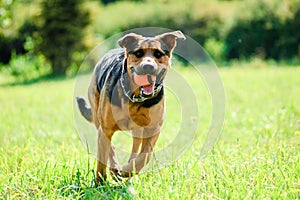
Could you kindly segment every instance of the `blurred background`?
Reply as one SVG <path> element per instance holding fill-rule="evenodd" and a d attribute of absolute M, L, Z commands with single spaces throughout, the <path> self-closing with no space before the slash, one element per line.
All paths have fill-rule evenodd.
<path fill-rule="evenodd" d="M 219 66 L 230 66 L 230 63 L 240 61 L 249 61 L 255 59 L 274 63 L 283 62 L 289 65 L 299 65 L 300 45 L 300 0 L 213 0 L 209 1 L 199 0 L 94 0 L 87 1 L 78 0 L 0 0 L 0 73 L 8 74 L 20 81 L 35 79 L 43 76 L 64 75 L 70 75 L 75 74 L 84 58 L 98 43 L 119 32 L 138 27 L 154 26 L 181 30 L 201 44 L 209 53 Z"/>

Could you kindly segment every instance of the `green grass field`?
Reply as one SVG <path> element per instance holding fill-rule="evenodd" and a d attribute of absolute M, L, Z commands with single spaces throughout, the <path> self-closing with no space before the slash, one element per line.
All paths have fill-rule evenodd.
<path fill-rule="evenodd" d="M 114 183 L 111 179 L 108 185 L 98 188 L 93 188 L 93 171 L 95 167 L 95 161 L 86 151 L 81 142 L 75 129 L 73 117 L 73 89 L 75 79 L 61 79 L 45 81 L 24 85 L 0 85 L 0 160 L 0 199 L 112 199 L 265 199 L 300 199 L 300 77 L 300 67 L 264 67 L 260 68 L 240 67 L 220 68 L 221 76 L 223 80 L 226 96 L 226 117 L 222 133 L 214 149 L 204 158 L 198 157 L 201 149 L 200 141 L 196 140 L 191 148 L 183 156 L 180 160 L 154 172 L 144 173 L 134 177 L 133 183 Z M 205 115 L 206 108 L 202 110 L 203 123 L 209 122 L 210 115 Z M 176 118 L 175 114 L 167 116 L 168 123 L 172 123 Z M 193 73 L 185 69 L 179 69 L 188 76 L 193 77 Z M 172 132 L 172 126 L 167 126 L 165 132 Z M 177 102 L 169 101 L 167 105 L 171 107 Z M 0 75 L 1 83 L 5 82 L 5 77 Z M 207 100 L 207 96 L 204 91 L 202 98 Z M 199 108 L 207 106 L 199 102 Z"/>

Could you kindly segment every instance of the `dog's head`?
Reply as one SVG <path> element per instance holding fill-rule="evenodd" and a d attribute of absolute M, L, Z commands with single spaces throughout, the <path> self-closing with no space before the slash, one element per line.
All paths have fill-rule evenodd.
<path fill-rule="evenodd" d="M 185 37 L 182 32 L 178 31 L 174 31 L 155 36 L 156 37 L 144 37 L 140 35 L 134 33 L 130 33 L 119 39 L 118 43 L 121 47 L 125 48 L 125 59 L 124 64 L 130 77 L 132 77 L 132 82 L 137 86 L 143 88 L 143 92 L 147 95 L 153 94 L 155 84 L 160 84 L 164 78 L 171 64 L 171 60 L 172 52 L 176 45 L 176 40 L 179 39 L 185 40 Z"/>

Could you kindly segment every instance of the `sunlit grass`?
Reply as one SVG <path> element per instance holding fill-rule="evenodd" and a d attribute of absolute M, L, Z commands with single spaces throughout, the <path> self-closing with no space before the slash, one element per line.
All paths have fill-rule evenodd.
<path fill-rule="evenodd" d="M 213 151 L 204 158 L 199 157 L 201 149 L 201 140 L 196 140 L 191 148 L 177 161 L 164 168 L 135 176 L 133 184 L 126 183 L 118 184 L 110 180 L 110 184 L 99 188 L 93 188 L 93 175 L 95 168 L 95 161 L 93 157 L 89 156 L 81 143 L 74 127 L 73 112 L 73 91 L 74 79 L 46 81 L 26 85 L 6 86 L 0 86 L 0 189 L 0 199 L 22 199 L 31 198 L 42 199 L 80 198 L 91 199 L 99 198 L 110 199 L 223 199 L 297 199 L 300 195 L 300 137 L 299 133 L 300 129 L 299 79 L 300 67 L 262 67 L 254 69 L 250 67 L 220 68 L 220 73 L 223 80 L 226 96 L 226 118 L 221 137 Z M 198 97 L 203 97 L 203 101 L 198 102 L 204 124 L 199 127 L 203 130 L 211 117 L 202 112 L 210 113 L 209 96 L 204 86 Z M 176 114 L 170 112 L 178 107 L 175 100 L 170 97 L 168 103 L 169 108 L 165 133 L 172 132 L 178 120 Z M 196 88 L 195 74 L 185 68 L 179 70 L 182 74 L 190 78 L 189 82 Z M 1 75 L 2 84 L 6 78 Z"/>

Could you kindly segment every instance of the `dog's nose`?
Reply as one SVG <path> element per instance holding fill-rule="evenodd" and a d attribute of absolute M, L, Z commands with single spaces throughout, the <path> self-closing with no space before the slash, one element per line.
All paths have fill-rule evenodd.
<path fill-rule="evenodd" d="M 142 67 L 143 72 L 146 74 L 154 74 L 155 72 L 155 67 L 153 65 L 149 64 L 144 64 Z"/>

